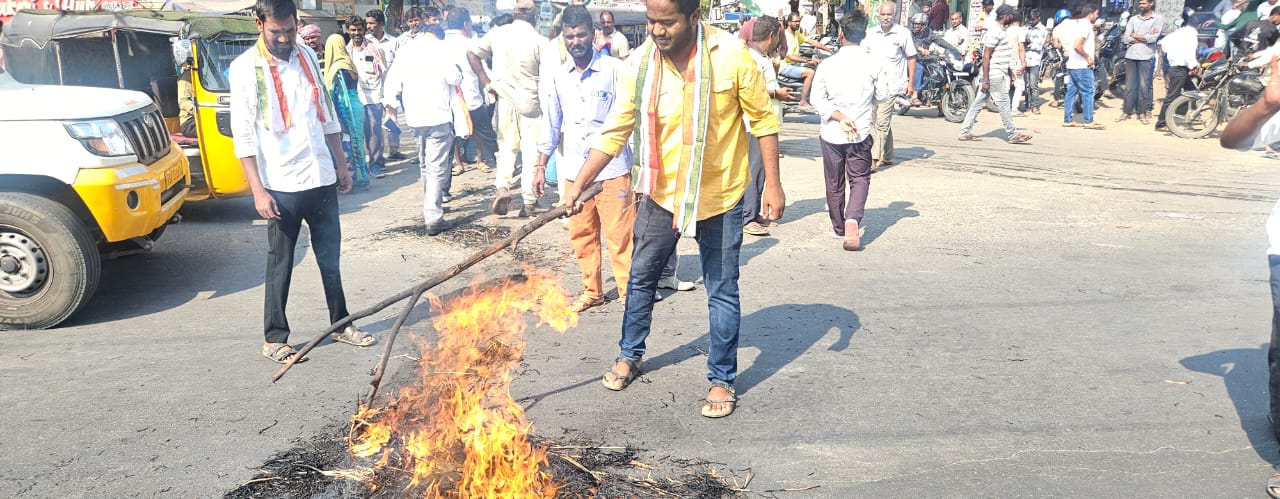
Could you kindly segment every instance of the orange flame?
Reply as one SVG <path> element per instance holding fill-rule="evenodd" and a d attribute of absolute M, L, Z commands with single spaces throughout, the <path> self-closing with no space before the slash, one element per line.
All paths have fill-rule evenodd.
<path fill-rule="evenodd" d="M 562 333 L 577 324 L 577 314 L 569 310 L 568 296 L 555 277 L 526 267 L 524 279 L 505 280 L 496 287 L 482 287 L 477 283 L 445 308 L 438 297 L 428 296 L 435 310 L 444 310 L 432 319 L 439 336 L 434 347 L 420 339 L 422 350 L 418 380 L 405 387 L 383 408 L 362 408 L 353 418 L 350 452 L 360 458 L 375 458 L 374 469 L 393 467 L 413 472 L 409 488 L 423 487 L 425 496 L 528 498 L 555 496 L 556 486 L 541 468 L 546 462 L 546 452 L 530 445 L 527 439 L 530 428 L 522 408 L 508 394 L 513 370 L 518 366 L 523 354 L 527 312 L 536 312 L 540 321 Z"/>

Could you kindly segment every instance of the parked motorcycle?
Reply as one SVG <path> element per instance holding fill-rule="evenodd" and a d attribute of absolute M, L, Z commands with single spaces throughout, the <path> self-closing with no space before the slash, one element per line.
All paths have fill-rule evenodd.
<path fill-rule="evenodd" d="M 1172 101 L 1165 112 L 1165 121 L 1169 129 L 1174 135 L 1184 138 L 1202 138 L 1214 132 L 1221 123 L 1229 120 L 1240 111 L 1258 100 L 1265 89 L 1260 70 L 1249 68 L 1231 61 L 1209 65 L 1199 79 L 1199 86 L 1194 90 L 1184 92 Z"/>
<path fill-rule="evenodd" d="M 926 56 L 921 59 L 924 73 L 920 88 L 916 90 L 916 98 L 922 102 L 921 108 L 937 106 L 940 115 L 950 122 L 957 123 L 962 121 L 975 96 L 976 92 L 970 80 L 962 79 L 943 56 Z M 909 104 L 898 108 L 898 113 L 903 116 L 913 107 Z"/>

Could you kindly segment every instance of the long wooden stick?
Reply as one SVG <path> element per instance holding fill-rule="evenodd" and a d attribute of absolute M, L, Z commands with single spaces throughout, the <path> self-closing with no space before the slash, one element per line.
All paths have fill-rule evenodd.
<path fill-rule="evenodd" d="M 510 235 L 479 250 L 460 262 L 438 274 L 367 308 L 351 314 L 337 321 L 322 333 L 308 343 L 281 368 L 272 378 L 273 383 L 277 381 L 295 364 L 297 359 L 302 358 L 328 336 L 357 320 L 374 314 L 410 296 L 417 296 L 457 275 L 488 257 L 509 246 L 513 246 L 529 234 L 550 222 L 565 215 L 569 208 L 569 204 L 562 204 L 530 221 L 514 231 Z M 602 192 L 602 186 L 598 182 L 581 192 L 576 202 L 584 202 Z M 388 338 L 386 352 L 390 351 L 395 335 L 403 321 L 401 320 Z M 370 392 L 376 392 L 376 388 Z"/>

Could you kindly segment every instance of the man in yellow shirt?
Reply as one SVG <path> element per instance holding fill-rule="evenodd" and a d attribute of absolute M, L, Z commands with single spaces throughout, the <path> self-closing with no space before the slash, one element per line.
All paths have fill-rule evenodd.
<path fill-rule="evenodd" d="M 637 194 L 645 194 L 635 205 L 634 250 L 618 359 L 601 382 L 611 390 L 623 390 L 638 374 L 651 324 L 654 296 L 662 267 L 674 250 L 681 233 L 693 233 L 698 243 L 710 313 L 709 381 L 712 385 L 701 411 L 705 417 L 724 417 L 736 408 L 733 386 L 737 371 L 737 347 L 741 314 L 738 287 L 743 195 L 749 182 L 747 130 L 759 139 L 765 174 L 761 218 L 778 219 L 786 204 L 778 173 L 778 118 L 772 111 L 763 78 L 744 44 L 733 35 L 701 23 L 697 0 L 648 0 L 649 39 L 633 51 L 621 76 L 616 100 L 634 105 L 618 107 L 609 115 L 574 184 L 566 189 L 565 199 L 575 200 L 631 138 L 636 159 L 632 174 Z M 575 203 L 570 212 L 582 209 Z"/>

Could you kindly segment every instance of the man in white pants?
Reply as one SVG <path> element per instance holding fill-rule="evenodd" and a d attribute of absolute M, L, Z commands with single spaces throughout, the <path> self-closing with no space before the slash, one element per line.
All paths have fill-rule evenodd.
<path fill-rule="evenodd" d="M 547 40 L 534 28 L 537 12 L 532 0 L 520 0 L 516 6 L 513 23 L 494 28 L 479 40 L 468 55 L 469 62 L 481 85 L 497 97 L 498 145 L 496 181 L 497 195 L 490 206 L 496 215 L 506 215 L 511 195 L 508 189 L 515 168 L 517 154 L 522 158 L 521 193 L 524 203 L 522 215 L 531 215 L 537 200 L 533 185 L 535 163 L 538 157 L 539 124 L 542 114 L 539 98 L 539 68 L 541 61 L 541 50 Z M 482 60 L 492 58 L 492 76 L 486 71 Z"/>

